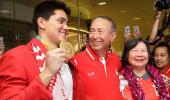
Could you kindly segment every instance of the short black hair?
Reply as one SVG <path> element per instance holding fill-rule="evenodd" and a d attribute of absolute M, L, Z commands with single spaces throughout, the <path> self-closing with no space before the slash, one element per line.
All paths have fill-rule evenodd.
<path fill-rule="evenodd" d="M 110 17 L 104 16 L 99 16 L 95 18 L 94 17 L 93 22 L 94 20 L 99 18 L 104 19 L 110 22 L 111 24 L 112 33 L 113 32 L 117 31 L 116 30 L 116 24 Z"/>
<path fill-rule="evenodd" d="M 67 16 L 71 14 L 71 12 L 69 8 L 67 7 L 65 3 L 57 0 L 58 1 L 54 0 L 46 0 L 48 1 L 44 1 L 40 3 L 35 7 L 33 16 L 32 21 L 34 31 L 38 34 L 38 25 L 37 20 L 40 16 L 41 17 L 47 20 L 49 19 L 51 15 L 54 15 L 54 11 L 57 10 L 63 10 L 67 15 Z"/>
<path fill-rule="evenodd" d="M 122 61 L 121 59 L 122 63 L 122 66 L 125 67 L 130 65 L 129 60 L 128 62 L 129 51 L 134 48 L 136 47 L 139 42 L 142 42 L 146 45 L 149 57 L 149 60 L 147 64 L 150 65 L 156 66 L 155 65 L 155 64 L 153 56 L 151 54 L 150 48 L 148 42 L 147 41 L 142 39 L 143 38 L 137 37 L 136 38 L 130 39 L 125 43 L 123 52 L 122 57 Z"/>
<path fill-rule="evenodd" d="M 169 43 L 167 43 L 163 41 L 164 42 L 159 42 L 154 48 L 152 54 L 154 54 L 156 49 L 160 47 L 166 47 L 167 49 L 168 54 L 170 57 L 170 46 L 167 44 Z"/>

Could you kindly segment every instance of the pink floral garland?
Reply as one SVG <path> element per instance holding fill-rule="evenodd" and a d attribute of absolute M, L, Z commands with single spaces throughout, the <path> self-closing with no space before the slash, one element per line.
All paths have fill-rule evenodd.
<path fill-rule="evenodd" d="M 143 91 L 139 84 L 135 75 L 132 68 L 130 66 L 126 66 L 123 70 L 122 73 L 123 71 L 123 76 L 128 80 L 130 88 L 132 95 L 132 96 L 134 99 L 135 100 L 145 100 L 145 96 Z M 170 100 L 168 93 L 168 92 L 164 83 L 163 78 L 160 73 L 155 67 L 151 66 L 147 66 L 146 69 L 149 73 L 153 83 L 154 83 L 156 87 L 156 91 L 157 90 L 161 100 Z"/>

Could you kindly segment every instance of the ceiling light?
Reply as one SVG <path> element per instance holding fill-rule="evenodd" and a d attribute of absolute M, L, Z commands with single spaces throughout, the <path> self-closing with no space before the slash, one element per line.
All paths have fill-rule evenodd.
<path fill-rule="evenodd" d="M 122 10 L 122 11 L 119 12 L 121 13 L 126 13 L 127 11 L 126 10 Z"/>
<path fill-rule="evenodd" d="M 69 27 L 69 30 L 72 30 L 77 31 L 77 28 L 71 27 Z M 80 30 L 80 31 L 86 33 L 90 33 L 88 31 L 81 29 Z"/>
<path fill-rule="evenodd" d="M 98 5 L 100 6 L 108 4 L 105 2 L 99 2 Z"/>
<path fill-rule="evenodd" d="M 0 13 L 7 14 L 11 13 L 9 12 L 11 11 L 7 10 L 2 9 L 1 11 L 0 9 Z"/>
<path fill-rule="evenodd" d="M 142 18 L 136 17 L 132 18 L 135 20 L 140 20 Z"/>

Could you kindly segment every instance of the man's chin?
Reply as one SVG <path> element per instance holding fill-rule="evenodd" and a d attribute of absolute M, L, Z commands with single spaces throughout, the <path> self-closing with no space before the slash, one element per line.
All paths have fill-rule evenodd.
<path fill-rule="evenodd" d="M 157 65 L 157 68 L 162 69 L 164 69 L 164 67 L 160 65 Z"/>
<path fill-rule="evenodd" d="M 100 47 L 94 47 L 93 45 L 92 49 L 96 51 L 100 50 Z"/>
<path fill-rule="evenodd" d="M 66 38 L 62 38 L 61 40 L 60 38 L 60 42 L 66 42 L 68 40 Z"/>

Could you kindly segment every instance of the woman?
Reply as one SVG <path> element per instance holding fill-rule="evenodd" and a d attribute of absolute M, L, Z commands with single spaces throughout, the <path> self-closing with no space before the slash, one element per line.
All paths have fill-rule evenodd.
<path fill-rule="evenodd" d="M 154 65 L 153 61 L 154 61 L 152 57 L 151 56 L 148 44 L 140 38 L 134 38 L 136 39 L 128 40 L 125 45 L 124 50 L 122 57 L 122 63 L 123 67 L 120 76 L 120 92 L 121 90 L 123 100 L 160 100 L 158 99 L 165 100 L 169 100 L 169 95 L 164 83 L 163 78 L 160 74 L 158 70 L 152 65 Z"/>
<path fill-rule="evenodd" d="M 153 51 L 154 58 L 156 63 L 157 68 L 162 72 L 160 73 L 164 75 L 163 76 L 166 82 L 168 87 L 169 87 L 170 83 L 170 48 L 168 44 L 164 42 L 161 42 L 157 45 L 156 45 Z M 170 92 L 170 87 L 169 89 L 169 94 Z"/>

